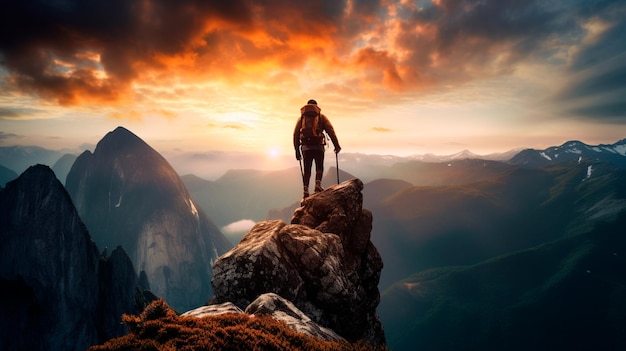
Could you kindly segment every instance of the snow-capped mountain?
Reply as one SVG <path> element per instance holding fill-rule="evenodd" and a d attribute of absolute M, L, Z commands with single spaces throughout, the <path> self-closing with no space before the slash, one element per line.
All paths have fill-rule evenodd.
<path fill-rule="evenodd" d="M 524 149 L 514 149 L 505 152 L 499 153 L 493 153 L 485 155 L 480 155 L 472 152 L 468 150 L 463 150 L 459 152 L 452 154 L 446 155 L 426 154 L 414 155 L 409 158 L 425 162 L 447 162 L 457 160 L 472 159 L 476 159 L 498 161 L 506 161 L 510 159 L 519 152 Z"/>
<path fill-rule="evenodd" d="M 527 149 L 520 152 L 509 161 L 510 164 L 527 166 L 532 167 L 543 167 L 552 164 L 576 160 L 580 161 L 585 160 L 599 161 L 611 163 L 621 168 L 626 168 L 626 138 L 612 144 L 588 145 L 579 141 L 569 141 L 559 146 L 554 146 L 543 150 Z"/>

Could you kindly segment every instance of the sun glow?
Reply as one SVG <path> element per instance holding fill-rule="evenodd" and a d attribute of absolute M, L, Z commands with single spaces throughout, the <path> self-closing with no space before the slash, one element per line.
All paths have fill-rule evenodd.
<path fill-rule="evenodd" d="M 280 157 L 281 153 L 280 149 L 277 147 L 271 147 L 271 148 L 267 150 L 267 156 L 271 159 L 276 159 Z"/>

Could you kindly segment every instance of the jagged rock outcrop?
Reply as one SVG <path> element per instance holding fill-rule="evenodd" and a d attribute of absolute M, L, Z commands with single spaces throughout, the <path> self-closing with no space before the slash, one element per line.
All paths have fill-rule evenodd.
<path fill-rule="evenodd" d="M 267 315 L 271 316 L 275 319 L 282 321 L 292 329 L 318 338 L 330 341 L 342 341 L 346 340 L 330 329 L 321 327 L 289 301 L 274 293 L 267 293 L 261 295 L 246 308 L 245 313 L 253 315 Z"/>
<path fill-rule="evenodd" d="M 182 311 L 202 305 L 211 294 L 211 265 L 218 256 L 233 247 L 192 198 L 178 175 L 164 158 L 137 136 L 122 127 L 118 127 L 99 142 L 93 153 L 86 151 L 78 157 L 67 176 L 66 187 L 91 235 L 100 249 L 121 245 L 128 254 L 138 273 L 144 270 L 152 291 L 166 300 L 174 309 Z"/>
<path fill-rule="evenodd" d="M 230 302 L 225 302 L 225 303 L 202 306 L 184 313 L 180 316 L 190 316 L 200 318 L 208 316 L 225 314 L 232 313 L 244 313 L 244 311 L 232 303 Z"/>
<path fill-rule="evenodd" d="M 259 296 L 266 293 L 274 293 L 291 302 L 320 326 L 331 329 L 349 341 L 364 340 L 373 345 L 385 345 L 384 332 L 376 311 L 380 298 L 377 286 L 383 265 L 381 257 L 370 240 L 372 221 L 372 212 L 362 208 L 362 193 L 363 183 L 357 178 L 327 189 L 304 200 L 294 214 L 291 225 L 279 220 L 259 222 L 248 232 L 237 246 L 219 258 L 213 266 L 214 276 L 212 282 L 215 294 L 214 303 L 232 302 L 243 310 Z"/>
<path fill-rule="evenodd" d="M 124 335 L 127 331 L 126 326 L 120 322 L 122 314 L 131 311 L 141 311 L 148 301 L 141 298 L 143 292 L 139 288 L 139 282 L 133 265 L 128 256 L 120 245 L 111 252 L 110 256 L 101 255 L 99 259 L 98 276 L 99 281 L 97 319 L 101 321 L 98 326 L 100 335 L 111 336 Z M 139 302 L 137 298 L 141 299 Z"/>
<path fill-rule="evenodd" d="M 19 177 L 0 190 L 0 313 L 0 350 L 83 350 L 91 345 L 126 333 L 126 328 L 120 325 L 122 313 L 137 313 L 143 306 L 136 306 L 136 275 L 129 259 L 122 250 L 114 250 L 110 257 L 101 258 L 83 223 L 79 217 L 68 194 L 48 166 L 37 165 L 29 168 Z"/>
<path fill-rule="evenodd" d="M 299 332 L 328 341 L 346 341 L 332 330 L 320 326 L 312 320 L 295 306 L 294 304 L 274 293 L 267 293 L 261 295 L 246 307 L 245 311 L 230 302 L 199 307 L 193 310 L 185 312 L 180 316 L 189 316 L 199 318 L 230 313 L 241 314 L 245 313 L 252 316 L 257 315 L 268 315 L 275 319 L 283 322 L 292 329 Z"/>

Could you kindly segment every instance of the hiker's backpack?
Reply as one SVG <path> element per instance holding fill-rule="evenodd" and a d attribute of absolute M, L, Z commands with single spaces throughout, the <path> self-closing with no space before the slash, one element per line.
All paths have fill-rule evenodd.
<path fill-rule="evenodd" d="M 325 138 L 323 134 L 323 129 L 320 123 L 320 118 L 321 110 L 316 104 L 307 104 L 301 108 L 301 118 L 300 139 L 301 145 L 325 144 Z"/>

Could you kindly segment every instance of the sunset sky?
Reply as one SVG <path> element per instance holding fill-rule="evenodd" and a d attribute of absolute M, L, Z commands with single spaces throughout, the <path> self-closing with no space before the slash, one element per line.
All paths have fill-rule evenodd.
<path fill-rule="evenodd" d="M 467 148 L 478 155 L 524 147 L 543 148 L 576 139 L 592 145 L 613 143 L 626 137 L 626 2 L 614 0 L 427 0 L 269 1 L 73 0 L 20 0 L 4 4 L 0 19 L 0 146 L 37 145 L 52 149 L 91 147 L 116 126 L 125 126 L 160 152 L 198 152 L 213 151 L 261 152 L 268 156 L 292 155 L 291 136 L 301 105 L 313 97 L 334 125 L 345 152 L 406 155 L 429 153 L 450 154 Z"/>

